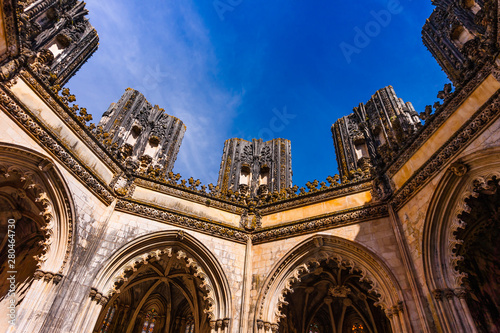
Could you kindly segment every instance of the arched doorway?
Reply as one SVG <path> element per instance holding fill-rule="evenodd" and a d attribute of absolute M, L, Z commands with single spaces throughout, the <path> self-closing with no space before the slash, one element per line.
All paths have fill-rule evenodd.
<path fill-rule="evenodd" d="M 444 332 L 500 332 L 500 297 L 498 296 L 500 265 L 499 257 L 500 247 L 498 240 L 499 232 L 499 213 L 500 149 L 490 149 L 471 154 L 452 164 L 439 183 L 433 196 L 424 227 L 423 254 L 424 271 L 428 290 L 431 295 L 432 304 L 438 319 L 437 323 Z"/>
<path fill-rule="evenodd" d="M 365 332 L 408 332 L 411 327 L 400 287 L 391 272 L 375 254 L 358 244 L 338 237 L 324 235 L 313 237 L 296 246 L 280 261 L 270 273 L 260 292 L 255 315 L 255 332 L 260 333 L 278 332 L 282 333 Z"/>
<path fill-rule="evenodd" d="M 97 276 L 95 286 L 87 312 L 82 314 L 82 322 L 78 329 L 82 332 L 122 333 L 162 333 L 166 332 L 193 333 L 209 333 L 216 329 L 229 333 L 230 326 L 231 300 L 227 281 L 221 267 L 213 255 L 199 242 L 191 236 L 179 231 L 164 231 L 145 236 L 133 241 L 115 254 Z M 99 290 L 108 290 L 103 294 Z"/>
<path fill-rule="evenodd" d="M 468 210 L 459 216 L 462 224 L 455 233 L 457 244 L 454 251 L 459 259 L 456 269 L 464 276 L 463 286 L 468 292 L 466 300 L 477 328 L 481 332 L 491 332 L 496 333 L 500 332 L 500 205 L 500 178 L 494 175 L 491 179 L 482 181 L 476 184 L 475 195 L 465 200 Z"/>
<path fill-rule="evenodd" d="M 57 285 L 67 272 L 72 247 L 74 211 L 68 188 L 62 176 L 51 161 L 39 153 L 25 148 L 3 143 L 0 147 L 0 235 L 0 259 L 4 264 L 0 269 L 0 278 L 8 284 L 2 283 L 0 289 L 0 312 L 12 314 L 15 310 L 16 332 L 33 332 L 38 330 L 46 315 L 42 308 L 50 307 L 57 292 Z M 15 308 L 4 311 L 15 298 Z M 8 322 L 4 321 L 0 326 L 2 330 Z"/>
<path fill-rule="evenodd" d="M 5 282 L 10 275 L 9 271 L 16 271 L 15 279 L 16 283 L 17 305 L 21 304 L 27 290 L 33 281 L 38 262 L 36 258 L 43 256 L 44 250 L 43 243 L 45 239 L 43 228 L 47 225 L 40 213 L 45 209 L 37 200 L 38 196 L 36 191 L 25 188 L 22 178 L 24 177 L 22 171 L 13 169 L 8 174 L 5 168 L 0 179 L 0 233 L 1 237 L 0 250 L 0 261 L 5 264 L 0 267 L 0 280 Z M 10 284 L 1 283 L 0 288 L 0 300 L 3 300 L 9 294 Z"/>
<path fill-rule="evenodd" d="M 292 284 L 293 293 L 288 293 L 285 298 L 286 305 L 282 307 L 281 311 L 284 316 L 280 322 L 279 333 L 298 333 L 302 332 L 317 333 L 391 332 L 390 323 L 383 310 L 376 305 L 380 296 L 372 292 L 370 283 L 362 280 L 362 273 L 358 270 L 347 268 L 335 260 L 324 260 L 310 266 L 309 272 L 301 275 L 300 280 Z"/>
<path fill-rule="evenodd" d="M 147 254 L 124 269 L 120 279 L 114 286 L 116 293 L 111 299 L 112 304 L 103 310 L 107 315 L 97 324 L 98 332 L 152 333 L 175 332 L 184 333 L 190 318 L 194 318 L 194 333 L 210 332 L 210 325 L 211 317 L 210 308 L 214 305 L 207 295 L 211 291 L 202 287 L 204 283 L 201 275 L 197 274 L 187 263 L 186 259 L 191 259 L 181 250 L 174 247 Z M 116 308 L 113 318 L 106 313 Z"/>

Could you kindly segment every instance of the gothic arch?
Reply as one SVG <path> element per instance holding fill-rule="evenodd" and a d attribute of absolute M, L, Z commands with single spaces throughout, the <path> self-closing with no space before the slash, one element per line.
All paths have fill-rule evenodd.
<path fill-rule="evenodd" d="M 0 186 L 9 182 L 19 184 L 20 196 L 32 195 L 40 209 L 39 214 L 43 217 L 45 224 L 42 228 L 44 233 L 43 252 L 36 258 L 38 270 L 55 275 L 64 275 L 68 268 L 68 263 L 72 249 L 74 212 L 74 207 L 69 189 L 63 177 L 49 158 L 37 152 L 27 148 L 5 143 L 0 143 Z"/>
<path fill-rule="evenodd" d="M 12 229 L 15 242 L 16 298 L 18 309 L 18 332 L 28 332 L 35 331 L 45 318 L 44 307 L 51 306 L 57 291 L 57 285 L 68 271 L 73 246 L 75 211 L 69 189 L 62 175 L 51 160 L 39 152 L 12 144 L 0 143 L 0 225 L 3 233 L 7 234 L 7 224 L 16 226 Z M 9 300 L 5 298 L 0 304 L 4 305 Z M 7 235 L 1 245 L 3 249 Z"/>
<path fill-rule="evenodd" d="M 400 286 L 388 267 L 374 253 L 357 243 L 334 236 L 326 235 L 318 235 L 305 240 L 290 251 L 278 262 L 268 276 L 259 294 L 255 314 L 254 331 L 269 333 L 269 330 L 276 332 L 282 317 L 281 308 L 287 304 L 285 298 L 288 293 L 293 293 L 292 284 L 298 281 L 313 268 L 324 262 L 332 261 L 341 269 L 351 272 L 359 272 L 360 280 L 366 282 L 371 286 L 370 293 L 377 296 L 377 301 L 376 305 L 381 307 L 390 319 L 393 332 L 406 332 L 410 331 L 409 319 L 404 302 L 404 298 Z"/>
<path fill-rule="evenodd" d="M 197 306 L 188 296 L 189 290 L 166 275 L 162 275 L 160 263 L 166 263 L 166 265 L 176 265 L 194 280 L 199 282 L 199 291 L 203 293 L 203 303 L 205 307 L 199 310 L 208 317 L 208 325 L 222 327 L 229 331 L 232 317 L 232 300 L 228 281 L 222 267 L 216 258 L 202 243 L 192 236 L 181 231 L 162 231 L 140 237 L 122 247 L 106 262 L 95 278 L 88 303 L 87 312 L 81 316 L 82 322 L 76 323 L 80 332 L 91 332 L 102 321 L 106 311 L 101 311 L 112 304 L 123 294 L 134 287 L 134 279 L 146 268 L 158 273 L 158 276 L 152 277 L 158 284 L 168 282 L 176 286 L 177 290 L 185 296 L 189 306 Z M 152 295 L 156 287 L 152 287 L 148 292 Z M 198 329 L 202 324 L 195 318 Z M 163 306 L 166 310 L 170 306 L 164 303 Z M 146 275 L 144 279 L 150 279 Z"/>
<path fill-rule="evenodd" d="M 470 211 L 467 201 L 477 197 L 491 182 L 500 180 L 500 148 L 493 148 L 476 152 L 461 158 L 451 165 L 440 181 L 433 195 L 424 226 L 422 245 L 422 253 L 425 281 L 429 292 L 433 297 L 433 305 L 437 311 L 439 322 L 444 331 L 458 331 L 477 332 L 474 322 L 465 300 L 468 291 L 464 288 L 464 279 L 468 276 L 458 269 L 458 265 L 464 258 L 456 252 L 463 241 L 457 237 L 457 231 L 467 229 L 467 224 L 462 220 L 462 215 Z"/>

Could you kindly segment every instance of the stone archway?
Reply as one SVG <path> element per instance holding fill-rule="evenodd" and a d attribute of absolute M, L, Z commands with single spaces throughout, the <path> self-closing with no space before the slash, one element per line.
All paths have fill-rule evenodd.
<path fill-rule="evenodd" d="M 3 236 L 0 246 L 0 259 L 10 266 L 3 265 L 0 271 L 0 277 L 6 281 L 6 274 L 15 276 L 17 319 L 17 332 L 32 332 L 37 330 L 45 317 L 47 308 L 52 304 L 57 290 L 57 285 L 67 272 L 72 248 L 74 212 L 72 201 L 68 188 L 62 176 L 51 161 L 40 153 L 6 143 L 0 145 L 0 232 Z M 0 296 L 2 305 L 9 301 L 9 294 L 2 288 Z M 9 271 L 17 272 L 11 275 Z"/>
<path fill-rule="evenodd" d="M 435 191 L 424 228 L 423 251 L 424 270 L 427 288 L 432 296 L 432 303 L 442 330 L 449 332 L 461 331 L 470 332 L 496 332 L 500 330 L 500 300 L 496 299 L 497 291 L 490 295 L 485 294 L 486 289 L 500 285 L 488 271 L 495 270 L 500 273 L 500 262 L 490 254 L 500 251 L 498 241 L 491 238 L 499 229 L 498 215 L 499 203 L 498 184 L 500 180 L 500 148 L 478 152 L 462 158 L 451 165 L 448 171 L 443 177 Z"/>
<path fill-rule="evenodd" d="M 285 328 L 289 324 L 290 318 L 284 321 L 286 315 L 292 313 L 287 307 L 295 300 L 293 295 L 295 291 L 303 297 L 299 301 L 314 304 L 313 308 L 300 313 L 303 318 L 295 321 L 301 325 L 296 331 L 303 332 L 316 322 L 321 326 L 327 326 L 333 331 L 341 331 L 344 323 L 361 323 L 371 327 L 379 325 L 373 321 L 378 318 L 385 322 L 381 326 L 395 332 L 409 332 L 411 328 L 400 288 L 392 273 L 375 254 L 358 244 L 341 238 L 326 236 L 315 236 L 301 243 L 288 253 L 273 269 L 260 292 L 255 315 L 254 330 L 259 333 L 265 333 L 281 331 L 294 332 L 294 330 Z M 340 315 L 332 315 L 333 306 L 341 311 Z"/>
<path fill-rule="evenodd" d="M 287 293 L 281 308 L 282 317 L 279 323 L 279 333 L 316 332 L 320 333 L 363 332 L 369 333 L 380 332 L 391 332 L 390 322 L 383 310 L 377 306 L 380 296 L 376 291 L 372 291 L 372 286 L 367 279 L 363 277 L 363 272 L 355 266 L 347 265 L 338 258 L 325 257 L 325 259 L 309 265 L 309 272 L 304 272 L 300 277 L 300 281 L 295 281 L 291 286 L 293 293 Z"/>
<path fill-rule="evenodd" d="M 231 324 L 232 306 L 228 282 L 220 265 L 213 255 L 195 238 L 181 231 L 163 231 L 144 236 L 128 244 L 114 254 L 100 271 L 96 278 L 84 311 L 79 317 L 75 326 L 78 332 L 139 332 L 143 327 L 150 328 L 154 316 L 153 332 L 169 332 L 185 330 L 187 325 L 193 324 L 193 333 L 229 332 Z M 110 317 L 114 307 L 116 312 Z"/>

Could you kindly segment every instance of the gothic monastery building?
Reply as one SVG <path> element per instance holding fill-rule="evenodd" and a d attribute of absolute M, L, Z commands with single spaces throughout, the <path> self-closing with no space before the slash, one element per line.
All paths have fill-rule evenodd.
<path fill-rule="evenodd" d="M 161 107 L 151 105 L 142 93 L 129 87 L 95 124 L 85 108 L 74 105 L 75 97 L 64 85 L 98 48 L 98 35 L 86 17 L 85 2 L 74 0 L 1 0 L 0 5 L 0 223 L 0 332 L 30 333 L 362 333 L 500 332 L 500 65 L 500 0 L 432 0 L 435 10 L 423 25 L 422 40 L 452 82 L 437 93 L 435 104 L 417 112 L 410 102 L 399 99 L 391 86 L 383 87 L 339 120 L 333 119 L 332 134 L 340 174 L 298 186 L 292 184 L 291 141 L 283 139 L 245 141 L 234 137 L 225 142 L 217 184 L 205 184 L 193 178 L 185 179 L 172 171 L 186 128 L 182 120 L 167 114 Z"/>

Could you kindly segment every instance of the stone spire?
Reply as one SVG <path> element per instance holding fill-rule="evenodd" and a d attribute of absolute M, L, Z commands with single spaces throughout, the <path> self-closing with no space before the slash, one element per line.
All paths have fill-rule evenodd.
<path fill-rule="evenodd" d="M 353 109 L 353 113 L 340 119 L 331 126 L 332 133 L 340 175 L 344 179 L 348 179 L 359 169 L 369 173 L 372 166 L 390 162 L 407 138 L 414 133 L 421 124 L 417 113 L 410 102 L 404 103 L 402 99 L 397 97 L 391 85 L 377 91 L 366 104 L 361 103 Z"/>
<path fill-rule="evenodd" d="M 241 139 L 234 138 L 225 141 L 223 155 L 219 174 L 218 185 L 223 193 L 229 190 L 235 191 L 239 191 L 244 195 L 248 194 L 252 196 L 260 195 L 275 191 L 279 191 L 292 186 L 291 149 L 291 144 L 289 140 L 283 139 L 275 139 L 265 142 L 261 139 L 255 139 L 248 141 Z"/>
<path fill-rule="evenodd" d="M 68 0 L 43 0 L 41 1 L 24 1 L 23 11 L 20 15 L 20 32 L 23 51 L 28 58 L 28 63 L 32 64 L 32 69 L 39 74 L 50 78 L 51 83 L 55 84 L 64 85 L 79 69 L 96 50 L 98 46 L 98 34 L 86 18 L 87 12 L 84 1 Z M 52 72 L 55 76 L 50 77 Z"/>
<path fill-rule="evenodd" d="M 458 86 L 469 78 L 490 58 L 496 54 L 496 18 L 491 14 L 497 11 L 488 1 L 480 0 L 465 0 L 461 1 L 443 0 L 434 0 L 433 3 L 436 7 L 424 26 L 422 32 L 422 38 L 425 45 L 432 54 L 454 85 Z M 493 7 L 491 9 L 485 7 Z"/>
<path fill-rule="evenodd" d="M 151 105 L 139 91 L 128 88 L 117 103 L 113 103 L 103 115 L 98 125 L 98 130 L 108 134 L 109 143 L 118 148 L 118 157 L 126 162 L 127 167 L 132 169 L 152 167 L 161 169 L 164 174 L 170 172 L 173 168 L 186 128 L 182 121 L 165 113 L 164 109 Z"/>

